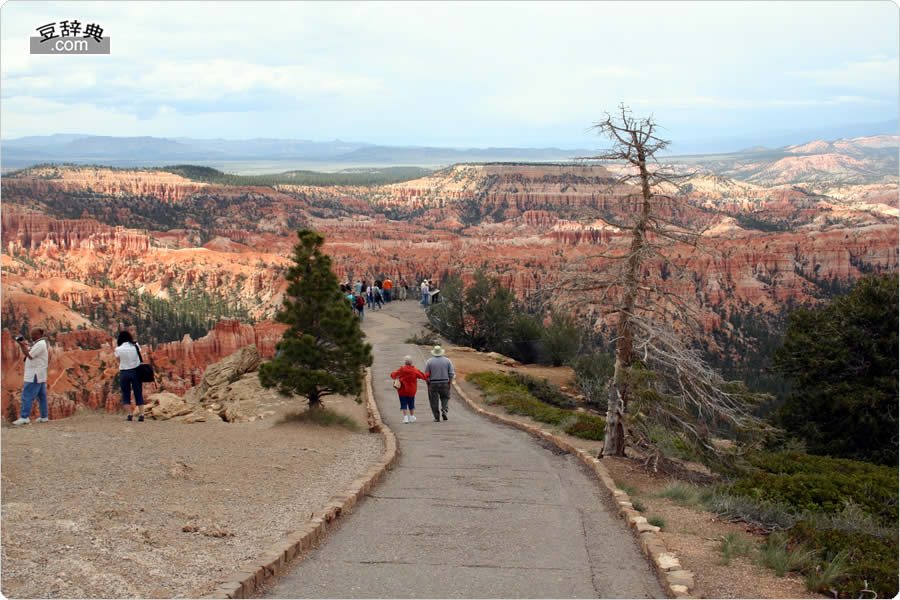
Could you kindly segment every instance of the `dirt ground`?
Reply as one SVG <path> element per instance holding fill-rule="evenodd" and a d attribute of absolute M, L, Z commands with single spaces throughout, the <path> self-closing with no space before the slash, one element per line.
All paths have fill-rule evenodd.
<path fill-rule="evenodd" d="M 227 423 L 218 419 L 190 424 L 172 421 L 125 422 L 123 414 L 85 413 L 49 423 L 2 427 L 2 593 L 9 598 L 139 598 L 198 597 L 208 594 L 243 561 L 256 558 L 288 532 L 296 528 L 379 459 L 383 449 L 381 436 L 367 432 L 365 407 L 348 398 L 326 399 L 326 406 L 350 416 L 360 425 L 359 431 L 297 423 L 276 424 L 277 417 L 299 406 L 288 400 L 270 408 L 277 414 L 251 423 Z"/>

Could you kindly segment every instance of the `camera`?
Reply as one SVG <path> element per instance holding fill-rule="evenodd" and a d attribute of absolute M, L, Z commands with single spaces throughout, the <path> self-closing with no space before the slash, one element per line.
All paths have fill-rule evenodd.
<path fill-rule="evenodd" d="M 24 337 L 20 335 L 19 335 L 15 337 L 15 340 L 18 342 L 20 342 L 24 340 Z"/>

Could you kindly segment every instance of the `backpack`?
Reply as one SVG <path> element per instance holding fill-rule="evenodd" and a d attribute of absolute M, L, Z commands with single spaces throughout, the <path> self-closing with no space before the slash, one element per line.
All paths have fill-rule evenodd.
<path fill-rule="evenodd" d="M 355 303 L 357 308 L 362 308 L 364 307 L 366 303 L 363 297 L 361 295 L 356 297 L 356 299 Z"/>

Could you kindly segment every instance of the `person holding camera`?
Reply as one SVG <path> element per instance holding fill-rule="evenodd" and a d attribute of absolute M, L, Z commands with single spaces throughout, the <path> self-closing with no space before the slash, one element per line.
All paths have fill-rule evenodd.
<path fill-rule="evenodd" d="M 144 422 L 144 402 L 142 390 L 142 384 L 138 372 L 138 368 L 142 362 L 138 347 L 129 331 L 120 331 L 117 340 L 117 346 L 114 352 L 120 362 L 120 385 L 122 393 L 122 403 L 131 408 L 126 418 L 127 422 L 133 420 L 134 406 L 138 407 L 138 416 L 137 421 Z M 131 400 L 132 390 L 134 401 Z"/>
<path fill-rule="evenodd" d="M 31 423 L 30 416 L 35 398 L 38 398 L 40 415 L 34 422 L 49 422 L 46 385 L 48 367 L 49 349 L 47 341 L 44 337 L 44 331 L 40 328 L 33 328 L 30 333 L 32 342 L 29 348 L 22 335 L 15 338 L 25 356 L 25 362 L 24 385 L 21 397 L 21 403 L 20 418 L 13 422 L 13 425 L 22 425 Z"/>

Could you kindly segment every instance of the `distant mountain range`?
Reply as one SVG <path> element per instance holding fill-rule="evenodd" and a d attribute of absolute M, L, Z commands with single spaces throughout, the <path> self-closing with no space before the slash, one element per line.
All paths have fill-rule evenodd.
<path fill-rule="evenodd" d="M 47 162 L 85 164 L 100 164 L 120 167 L 155 166 L 188 162 L 201 165 L 227 167 L 229 163 L 245 161 L 298 161 L 304 163 L 329 163 L 336 166 L 381 165 L 418 165 L 435 166 L 463 162 L 508 161 L 563 161 L 591 154 L 591 150 L 548 148 L 470 148 L 466 149 L 417 146 L 385 146 L 338 140 L 323 142 L 301 140 L 260 138 L 244 140 L 140 137 L 117 137 L 71 134 L 57 134 L 48 136 L 32 136 L 2 141 L 2 165 L 4 169 L 25 167 Z"/>
<path fill-rule="evenodd" d="M 55 134 L 3 140 L 0 167 L 5 171 L 46 163 L 94 164 L 125 168 L 189 164 L 213 167 L 226 172 L 245 173 L 266 173 L 302 169 L 325 171 L 341 171 L 346 169 L 397 166 L 441 167 L 463 162 L 572 162 L 575 158 L 594 155 L 598 150 L 583 149 L 490 147 L 486 148 L 455 148 L 424 146 L 388 146 L 341 140 L 325 141 L 261 138 L 243 140 L 142 137 L 115 137 L 84 134 Z M 742 151 L 716 155 L 691 153 L 692 158 L 731 156 L 751 154 L 789 155 L 797 152 L 787 145 L 771 149 L 757 145 Z M 815 142 L 821 146 L 810 153 L 823 153 L 822 143 L 832 150 L 829 142 Z M 890 133 L 892 123 L 878 125 Z M 877 151 L 889 154 L 895 150 L 881 148 Z M 811 138 L 801 141 L 829 139 L 840 141 L 836 138 Z"/>

